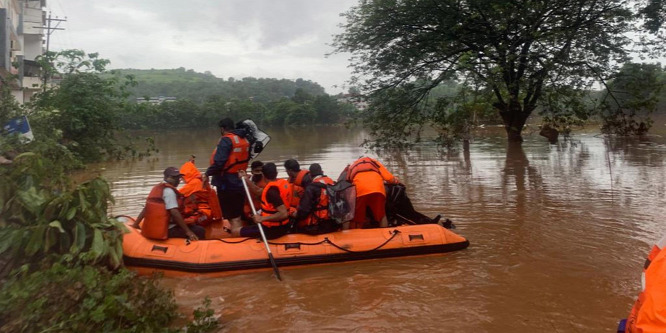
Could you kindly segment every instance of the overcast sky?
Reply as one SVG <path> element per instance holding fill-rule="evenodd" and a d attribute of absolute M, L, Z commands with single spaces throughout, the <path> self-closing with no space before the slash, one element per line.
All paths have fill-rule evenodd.
<path fill-rule="evenodd" d="M 50 50 L 81 49 L 87 52 L 99 52 L 101 57 L 111 60 L 110 68 L 158 69 L 183 67 L 200 72 L 209 71 L 219 78 L 261 77 L 311 80 L 323 86 L 329 94 L 341 92 L 351 72 L 347 67 L 349 55 L 341 54 L 325 57 L 331 50 L 332 35 L 341 31 L 338 25 L 344 21 L 340 15 L 357 2 L 356 0 L 223 0 L 216 1 L 190 0 L 181 1 L 166 0 L 47 0 L 47 8 L 55 16 L 68 18 L 60 26 L 67 30 L 53 31 Z"/>

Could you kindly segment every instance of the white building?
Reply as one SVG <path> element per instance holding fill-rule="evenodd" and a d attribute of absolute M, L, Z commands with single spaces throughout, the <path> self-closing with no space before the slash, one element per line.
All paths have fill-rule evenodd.
<path fill-rule="evenodd" d="M 46 16 L 44 9 L 47 0 L 0 0 L 0 85 L 6 85 L 10 87 L 13 95 L 19 103 L 29 101 L 33 94 L 39 91 L 42 85 L 40 68 L 34 60 L 44 53 L 44 45 L 43 41 Z"/>
<path fill-rule="evenodd" d="M 167 102 L 173 102 L 177 100 L 177 98 L 175 97 L 171 97 L 160 96 L 156 97 L 149 97 L 148 99 L 144 97 L 140 97 L 136 98 L 136 102 L 140 104 L 145 103 L 149 103 L 154 105 L 158 105 Z"/>

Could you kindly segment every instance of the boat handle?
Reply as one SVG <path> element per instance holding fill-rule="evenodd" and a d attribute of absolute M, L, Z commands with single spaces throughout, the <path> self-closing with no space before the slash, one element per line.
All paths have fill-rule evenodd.
<path fill-rule="evenodd" d="M 152 249 L 150 250 L 153 251 L 157 251 L 155 250 L 162 251 L 164 253 L 166 253 L 168 249 L 168 247 L 159 246 L 157 245 L 153 245 Z"/>
<path fill-rule="evenodd" d="M 294 249 L 296 249 L 300 250 L 300 244 L 296 243 L 289 243 L 285 244 L 285 250 Z"/>
<path fill-rule="evenodd" d="M 422 234 L 412 235 L 410 233 L 409 238 L 410 241 L 417 239 L 415 240 L 424 240 L 424 238 Z"/>

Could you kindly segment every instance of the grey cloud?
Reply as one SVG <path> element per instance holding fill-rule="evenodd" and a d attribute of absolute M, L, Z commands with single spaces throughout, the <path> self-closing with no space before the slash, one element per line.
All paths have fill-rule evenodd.
<path fill-rule="evenodd" d="M 67 40 L 67 45 L 52 44 L 54 48 L 80 48 L 90 52 L 100 52 L 101 56 L 111 60 L 113 68 L 168 68 L 185 67 L 200 71 L 209 70 L 219 77 L 241 77 L 246 76 L 288 78 L 294 79 L 299 77 L 317 82 L 328 89 L 334 84 L 340 85 L 349 75 L 346 56 L 323 57 L 333 49 L 326 45 L 332 41 L 331 35 L 339 31 L 338 25 L 343 19 L 338 15 L 354 4 L 357 0 L 235 0 L 213 1 L 194 0 L 188 1 L 162 0 L 68 0 L 62 2 L 69 20 L 66 25 L 67 31 L 56 33 L 68 37 L 57 40 Z"/>

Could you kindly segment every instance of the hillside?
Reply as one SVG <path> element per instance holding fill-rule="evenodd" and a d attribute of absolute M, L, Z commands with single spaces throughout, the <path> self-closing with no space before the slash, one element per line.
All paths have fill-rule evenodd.
<path fill-rule="evenodd" d="M 233 78 L 226 79 L 218 78 L 208 72 L 200 73 L 180 67 L 176 69 L 152 69 L 148 70 L 130 69 L 119 69 L 118 75 L 133 75 L 138 83 L 136 87 L 131 88 L 132 97 L 140 97 L 169 96 L 181 99 L 189 99 L 195 102 L 204 102 L 209 96 L 217 96 L 226 99 L 237 99 L 241 100 L 248 99 L 262 103 L 279 100 L 284 97 L 291 98 L 298 88 L 312 95 L 316 96 L 325 94 L 324 88 L 312 81 L 299 79 L 293 80 L 269 78 L 255 78 L 249 77 L 237 80 Z"/>

